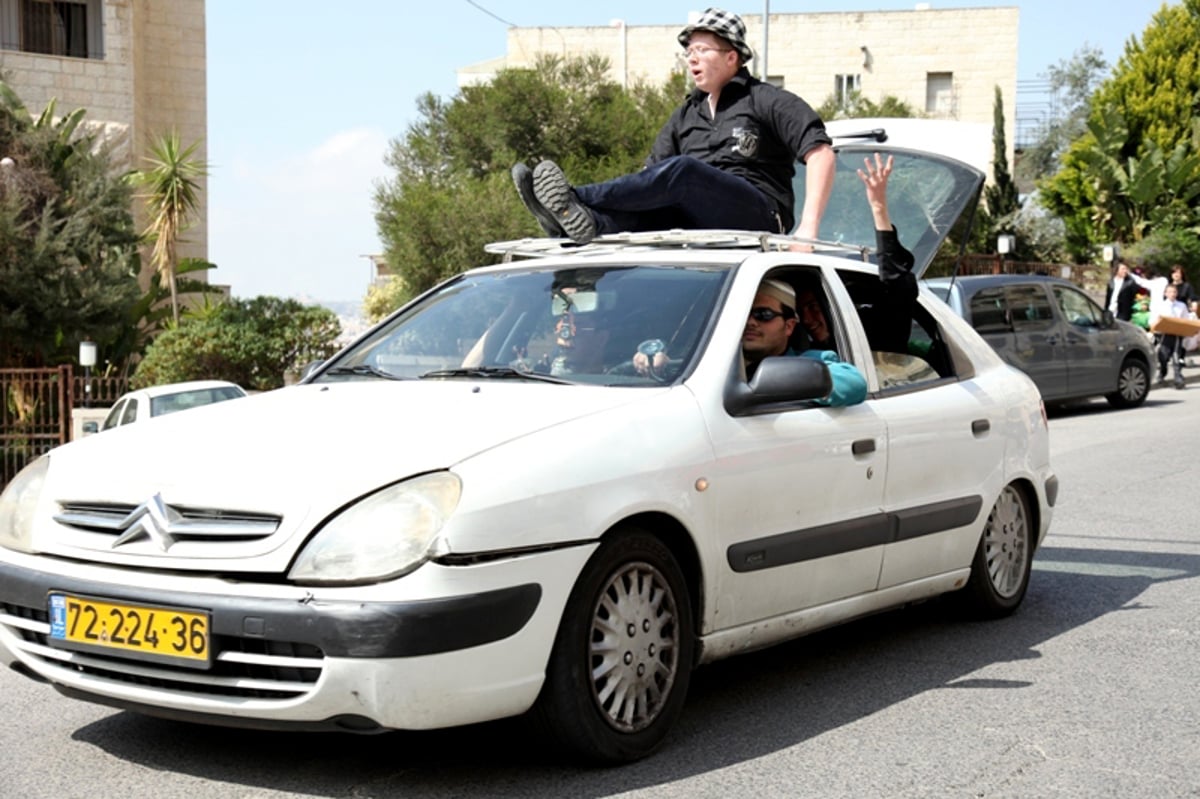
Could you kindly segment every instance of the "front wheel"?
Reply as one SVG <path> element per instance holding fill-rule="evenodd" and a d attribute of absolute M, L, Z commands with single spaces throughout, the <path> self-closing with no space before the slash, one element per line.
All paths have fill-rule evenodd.
<path fill-rule="evenodd" d="M 989 514 L 973 560 L 970 579 L 965 589 L 965 598 L 974 614 L 984 618 L 998 618 L 1011 614 L 1021 604 L 1029 584 L 1034 544 L 1034 534 L 1028 501 L 1024 493 L 1013 485 L 1007 485 L 1002 491 Z"/>
<path fill-rule="evenodd" d="M 547 669 L 546 680 L 532 714 L 552 742 L 588 760 L 603 763 L 626 763 L 650 755 L 661 743 L 681 711 L 690 679 L 694 646 L 692 614 L 687 584 L 676 559 L 661 541 L 640 529 L 628 528 L 609 535 L 589 560 L 567 603 Z"/>
<path fill-rule="evenodd" d="M 1123 362 L 1119 372 L 1117 390 L 1105 396 L 1110 405 L 1116 408 L 1131 408 L 1141 405 L 1147 397 L 1150 389 L 1150 372 L 1148 366 L 1135 358 L 1128 358 Z"/>

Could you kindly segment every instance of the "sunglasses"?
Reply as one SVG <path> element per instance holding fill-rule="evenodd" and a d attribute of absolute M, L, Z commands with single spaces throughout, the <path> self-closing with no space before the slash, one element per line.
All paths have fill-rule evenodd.
<path fill-rule="evenodd" d="M 759 322 L 769 322 L 778 317 L 789 318 L 791 315 L 788 310 L 779 311 L 766 307 L 755 307 L 751 309 L 749 317 Z"/>

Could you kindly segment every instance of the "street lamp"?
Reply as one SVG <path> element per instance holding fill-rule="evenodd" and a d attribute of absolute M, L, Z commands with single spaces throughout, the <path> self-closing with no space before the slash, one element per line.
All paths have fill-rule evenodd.
<path fill-rule="evenodd" d="M 997 236 L 997 250 L 1000 263 L 1000 270 L 1003 271 L 1003 265 L 1005 260 L 1005 256 L 1015 251 L 1016 239 L 1013 234 L 1001 234 Z"/>
<path fill-rule="evenodd" d="M 79 362 L 84 367 L 85 373 L 84 398 L 84 408 L 90 407 L 91 385 L 91 368 L 96 365 L 97 357 L 97 347 L 96 343 L 89 340 L 80 341 L 79 350 Z"/>
<path fill-rule="evenodd" d="M 1116 263 L 1120 256 L 1119 247 L 1116 243 L 1103 246 L 1102 252 L 1102 256 L 1104 260 L 1111 268 L 1115 269 Z"/>

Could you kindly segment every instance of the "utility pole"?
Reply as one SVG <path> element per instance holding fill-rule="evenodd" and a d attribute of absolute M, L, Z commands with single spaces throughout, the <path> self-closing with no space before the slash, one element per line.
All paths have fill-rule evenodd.
<path fill-rule="evenodd" d="M 762 30 L 762 41 L 760 53 L 760 79 L 765 82 L 768 80 L 768 42 L 769 20 L 769 0 L 764 0 L 764 6 Z"/>

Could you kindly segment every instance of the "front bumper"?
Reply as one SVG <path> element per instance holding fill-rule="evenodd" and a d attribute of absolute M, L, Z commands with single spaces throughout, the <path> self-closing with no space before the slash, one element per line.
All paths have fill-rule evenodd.
<path fill-rule="evenodd" d="M 464 567 L 429 565 L 389 586 L 311 590 L 291 586 L 239 583 L 188 575 L 156 575 L 21 556 L 27 563 L 0 561 L 0 662 L 50 683 L 67 695 L 158 715 L 239 726 L 373 729 L 426 729 L 493 719 L 522 712 L 535 700 L 570 587 L 594 546 L 583 546 Z M 56 646 L 50 638 L 46 595 L 52 591 L 148 605 L 205 609 L 210 615 L 211 668 L 203 670 L 147 662 L 117 654 L 74 651 Z"/>

